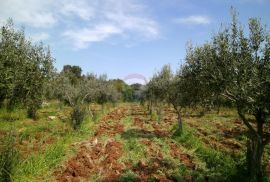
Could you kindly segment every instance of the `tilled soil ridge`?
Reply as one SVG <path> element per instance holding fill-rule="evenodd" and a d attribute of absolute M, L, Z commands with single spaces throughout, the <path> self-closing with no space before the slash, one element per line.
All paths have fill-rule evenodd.
<path fill-rule="evenodd" d="M 116 161 L 122 156 L 122 144 L 119 142 L 112 139 L 109 139 L 103 142 L 100 142 L 100 137 L 105 136 L 112 136 L 116 134 L 124 131 L 124 127 L 120 124 L 118 122 L 128 114 L 128 109 L 121 107 L 111 112 L 101 119 L 99 126 L 93 137 L 87 141 L 79 143 L 79 150 L 76 156 L 70 159 L 65 166 L 61 169 L 55 172 L 55 177 L 56 181 L 63 182 L 68 182 L 87 181 L 93 175 L 103 176 L 100 181 L 106 182 L 104 181 L 116 181 L 124 168 L 124 166 Z M 109 121 L 112 122 L 110 127 L 107 123 Z"/>

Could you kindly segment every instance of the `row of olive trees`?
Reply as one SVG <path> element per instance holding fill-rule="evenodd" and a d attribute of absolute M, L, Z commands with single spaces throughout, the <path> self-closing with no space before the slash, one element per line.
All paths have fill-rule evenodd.
<path fill-rule="evenodd" d="M 207 86 L 209 94 L 221 95 L 227 100 L 232 102 L 236 107 L 239 116 L 248 129 L 247 154 L 247 163 L 249 174 L 253 180 L 259 180 L 262 176 L 262 167 L 261 162 L 265 146 L 270 142 L 269 124 L 270 104 L 270 44 L 270 36 L 268 31 L 263 27 L 258 19 L 251 18 L 249 21 L 249 35 L 245 35 L 244 29 L 238 24 L 236 13 L 233 13 L 233 19 L 230 27 L 225 28 L 212 37 L 212 41 L 199 47 L 191 48 L 187 58 L 188 62 L 188 66 L 193 65 L 200 67 L 200 70 L 197 75 L 200 79 L 202 84 Z M 255 119 L 249 119 L 251 114 Z"/>
<path fill-rule="evenodd" d="M 7 24 L 1 27 L 0 34 L 0 104 L 1 106 L 5 105 L 9 111 L 11 110 L 18 104 L 25 106 L 29 117 L 36 118 L 37 109 L 41 106 L 44 93 L 44 87 L 46 82 L 50 80 L 50 76 L 53 69 L 53 62 L 54 60 L 51 56 L 49 48 L 45 47 L 41 44 L 34 44 L 30 41 L 26 39 L 23 31 L 16 30 L 11 20 Z"/>
<path fill-rule="evenodd" d="M 80 67 L 74 66 L 66 65 L 60 73 L 55 73 L 52 82 L 49 83 L 47 89 L 47 94 L 48 98 L 56 98 L 68 105 L 72 107 L 73 110 L 71 115 L 72 123 L 75 129 L 81 124 L 84 119 L 84 115 L 88 112 L 93 118 L 96 112 L 90 108 L 89 103 L 96 103 L 101 104 L 103 109 L 104 104 L 108 102 L 115 103 L 120 99 L 120 94 L 113 85 L 109 80 L 108 82 L 106 75 L 97 76 L 93 74 L 83 75 Z"/>
<path fill-rule="evenodd" d="M 197 87 L 198 84 L 195 78 L 191 75 L 186 66 L 182 67 L 178 70 L 176 74 L 173 73 L 169 65 L 164 65 L 161 71 L 156 73 L 152 78 L 147 85 L 147 88 L 145 94 L 146 99 L 148 102 L 148 106 L 151 114 L 153 107 L 156 107 L 159 115 L 161 115 L 162 106 L 165 104 L 171 104 L 175 110 L 177 114 L 178 118 L 178 133 L 182 133 L 183 126 L 182 117 L 183 111 L 185 108 L 197 106 L 200 102 L 201 106 L 206 99 L 206 98 L 202 88 Z"/>
<path fill-rule="evenodd" d="M 106 103 L 106 102 L 110 102 L 114 103 L 119 100 L 120 94 L 111 82 L 107 80 L 107 76 L 103 75 L 97 76 L 93 74 L 83 75 L 76 76 L 74 73 L 66 72 L 64 68 L 63 71 L 55 76 L 50 89 L 54 92 L 54 96 L 68 104 L 72 106 L 85 103 L 97 103 L 102 105 Z"/>
<path fill-rule="evenodd" d="M 165 101 L 172 104 L 178 113 L 179 127 L 182 131 L 181 109 L 192 106 L 200 105 L 205 106 L 220 97 L 226 101 L 232 103 L 237 110 L 239 116 L 248 130 L 248 136 L 246 157 L 249 176 L 251 181 L 260 181 L 263 175 L 262 162 L 263 153 L 266 145 L 270 143 L 270 132 L 269 134 L 270 123 L 269 119 L 270 111 L 270 36 L 268 31 L 261 24 L 258 19 L 251 18 L 249 21 L 249 34 L 245 33 L 243 26 L 239 25 L 235 11 L 232 11 L 232 23 L 228 26 L 221 29 L 217 34 L 213 35 L 211 41 L 200 46 L 193 47 L 192 44 L 188 46 L 186 58 L 186 64 L 180 68 L 178 72 L 173 76 L 168 66 L 166 66 L 148 83 L 147 98 L 151 101 Z"/>

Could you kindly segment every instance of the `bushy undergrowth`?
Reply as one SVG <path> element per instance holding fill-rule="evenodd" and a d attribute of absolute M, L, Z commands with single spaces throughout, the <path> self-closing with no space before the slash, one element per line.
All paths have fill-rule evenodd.
<path fill-rule="evenodd" d="M 14 132 L 10 131 L 6 136 L 2 138 L 0 149 L 0 181 L 3 182 L 7 182 L 12 181 L 12 176 L 18 163 L 19 159 L 19 155 L 17 149 L 16 151 L 15 143 L 15 139 Z"/>

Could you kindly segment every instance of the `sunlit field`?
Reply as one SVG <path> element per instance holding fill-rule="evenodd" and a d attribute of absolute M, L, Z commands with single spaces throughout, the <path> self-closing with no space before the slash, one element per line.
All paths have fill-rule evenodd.
<path fill-rule="evenodd" d="M 0 3 L 0 182 L 169 182 L 270 182 L 270 49 L 269 12 L 270 2 L 263 0 L 214 1 L 210 0 L 201 1 L 175 0 L 166 1 L 120 0 L 61 0 L 57 1 L 25 0 L 6 0 Z"/>

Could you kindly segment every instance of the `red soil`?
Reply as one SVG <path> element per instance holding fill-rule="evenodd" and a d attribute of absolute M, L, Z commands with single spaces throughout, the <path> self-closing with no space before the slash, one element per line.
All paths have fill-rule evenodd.
<path fill-rule="evenodd" d="M 171 143 L 170 145 L 171 149 L 171 155 L 176 158 L 177 158 L 188 168 L 192 170 L 195 170 L 196 166 L 195 165 L 192 161 L 191 156 L 187 154 L 182 151 L 181 150 L 175 143 Z"/>

